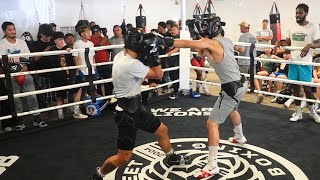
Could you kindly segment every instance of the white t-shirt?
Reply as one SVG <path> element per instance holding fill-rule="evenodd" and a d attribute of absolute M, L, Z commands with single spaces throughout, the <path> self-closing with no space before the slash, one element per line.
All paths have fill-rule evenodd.
<path fill-rule="evenodd" d="M 140 60 L 134 59 L 130 56 L 124 54 L 124 51 L 121 51 L 115 56 L 112 71 L 113 82 L 115 95 L 117 98 L 130 97 L 135 96 L 141 93 L 141 85 L 149 70 L 149 67 L 144 65 Z"/>
<path fill-rule="evenodd" d="M 318 26 L 314 24 L 309 22 L 306 26 L 301 26 L 297 23 L 293 24 L 287 32 L 286 37 L 291 39 L 291 46 L 296 47 L 304 47 L 308 44 L 309 44 L 318 39 L 320 39 L 320 31 Z M 300 55 L 301 54 L 301 50 L 293 50 L 295 51 L 291 51 L 291 60 L 295 61 L 312 62 L 312 53 L 310 50 L 309 52 L 305 57 L 301 58 Z"/>
<path fill-rule="evenodd" d="M 81 40 L 78 40 L 74 43 L 73 48 L 76 49 L 81 49 L 94 47 L 94 44 L 90 41 L 85 42 Z M 79 58 L 80 65 L 86 65 L 85 58 L 85 53 L 83 52 L 76 52 L 72 53 L 72 56 L 75 56 Z M 94 63 L 93 60 L 95 53 L 95 51 L 94 50 L 90 50 L 89 53 L 89 60 L 92 65 Z M 83 71 L 84 75 L 88 75 L 88 68 L 79 68 Z M 94 68 L 92 66 L 92 74 L 95 74 Z"/>
<path fill-rule="evenodd" d="M 30 51 L 25 41 L 20 39 L 17 39 L 16 37 L 16 42 L 13 44 L 9 42 L 8 42 L 6 38 L 0 40 L 0 55 L 18 54 L 25 53 L 30 53 Z M 15 62 L 19 62 L 19 57 L 15 58 L 14 59 Z M 25 64 L 21 64 L 24 70 L 25 66 L 26 68 Z"/>

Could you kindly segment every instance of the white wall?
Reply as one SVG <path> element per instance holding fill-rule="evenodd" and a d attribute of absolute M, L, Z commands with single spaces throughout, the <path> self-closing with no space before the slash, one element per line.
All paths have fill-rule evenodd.
<path fill-rule="evenodd" d="M 242 21 L 246 20 L 251 23 L 251 31 L 254 32 L 261 27 L 261 21 L 265 18 L 269 19 L 269 14 L 273 0 L 213 0 L 214 5 L 217 13 L 228 24 L 225 28 L 226 36 L 231 38 L 233 41 L 237 41 L 240 33 L 238 24 Z M 135 18 L 139 4 L 142 3 L 146 12 L 147 20 L 147 29 L 157 28 L 157 22 L 180 17 L 180 5 L 176 5 L 174 0 L 127 0 L 126 22 L 135 25 Z M 6 20 L 12 21 L 17 25 L 18 37 L 23 32 L 27 30 L 35 34 L 38 27 L 38 22 L 35 15 L 35 9 L 33 4 L 33 0 L 0 0 L 0 23 Z M 83 0 L 86 15 L 89 21 L 94 21 L 102 27 L 107 27 L 109 36 L 112 36 L 112 26 L 116 24 L 121 24 L 123 17 L 123 10 L 124 0 Z M 310 9 L 308 20 L 320 24 L 320 16 L 315 13 L 320 12 L 320 0 L 314 0 L 305 1 L 301 0 L 276 0 L 281 16 L 282 34 L 284 37 L 286 29 L 289 25 L 295 22 L 295 8 L 299 3 L 304 2 L 308 4 Z M 81 0 L 55 0 L 55 6 L 56 14 L 54 22 L 60 26 L 73 26 L 77 23 L 79 16 Z M 187 0 L 187 17 L 191 17 L 197 0 Z M 202 10 L 206 0 L 199 0 Z M 46 9 L 39 10 L 40 11 L 46 12 Z M 45 0 L 35 0 L 36 2 Z M 0 36 L 3 36 L 2 32 L 0 32 Z"/>

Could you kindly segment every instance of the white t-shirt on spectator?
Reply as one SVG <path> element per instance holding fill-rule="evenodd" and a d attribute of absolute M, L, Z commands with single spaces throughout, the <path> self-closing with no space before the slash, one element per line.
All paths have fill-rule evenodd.
<path fill-rule="evenodd" d="M 302 48 L 309 44 L 318 39 L 320 39 L 320 33 L 319 26 L 309 22 L 306 26 L 301 26 L 297 23 L 293 24 L 287 32 L 286 37 L 291 39 L 291 46 L 296 47 L 302 47 Z M 295 61 L 312 62 L 312 51 L 309 51 L 309 52 L 306 56 L 302 58 L 300 57 L 301 51 L 302 50 L 293 50 L 295 51 L 291 51 L 291 60 Z"/>
<path fill-rule="evenodd" d="M 74 49 L 81 49 L 94 47 L 94 44 L 90 41 L 85 42 L 82 40 L 78 40 L 74 43 L 73 48 Z M 80 65 L 86 65 L 85 58 L 85 53 L 83 52 L 75 52 L 71 54 L 73 55 L 71 56 L 75 56 L 79 58 L 79 61 Z M 94 63 L 93 60 L 95 53 L 95 51 L 94 50 L 90 50 L 89 53 L 89 60 L 92 65 Z M 83 71 L 84 75 L 88 75 L 88 68 L 79 68 Z M 92 66 L 92 74 L 95 74 L 94 68 Z"/>
<path fill-rule="evenodd" d="M 16 42 L 13 44 L 9 42 L 8 42 L 6 38 L 0 40 L 0 55 L 18 54 L 25 53 L 30 53 L 30 51 L 25 41 L 20 39 L 17 39 L 16 37 Z M 19 62 L 19 57 L 15 58 L 14 59 L 15 62 Z M 26 68 L 25 64 L 21 64 L 24 70 L 25 66 Z"/>

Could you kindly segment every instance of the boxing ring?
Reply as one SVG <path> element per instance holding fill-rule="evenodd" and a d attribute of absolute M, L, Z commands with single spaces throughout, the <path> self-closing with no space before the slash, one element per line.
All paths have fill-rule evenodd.
<path fill-rule="evenodd" d="M 174 132 L 174 137 L 184 137 L 183 142 L 178 139 L 172 140 L 181 143 L 189 142 L 191 137 L 199 138 L 198 133 L 203 134 L 199 137 L 205 137 L 205 127 L 203 123 L 195 123 L 196 119 L 205 119 L 205 116 L 208 115 L 210 107 L 212 107 L 216 97 L 202 97 L 197 99 L 187 96 L 179 98 L 175 100 L 169 100 L 166 94 L 155 99 L 151 98 L 148 105 L 159 118 L 164 117 L 176 116 L 177 121 L 171 121 L 168 125 Z M 167 72 L 180 69 L 180 79 L 159 85 L 155 87 L 144 88 L 143 91 L 147 91 L 156 89 L 176 83 L 180 83 L 180 90 L 188 92 L 190 88 L 190 83 L 195 82 L 216 86 L 221 86 L 216 82 L 201 81 L 190 78 L 190 72 L 195 69 L 203 71 L 207 71 L 214 72 L 214 69 L 208 68 L 190 66 L 190 56 L 197 53 L 190 52 L 190 49 L 181 49 L 180 53 L 173 54 L 174 57 L 180 55 L 180 66 L 163 69 L 163 72 Z M 251 115 L 262 120 L 263 118 L 253 114 L 259 111 L 266 114 L 270 118 L 277 119 L 276 115 L 283 114 L 287 118 L 279 124 L 282 126 L 288 126 L 291 111 L 277 108 L 270 110 L 263 106 L 250 103 L 243 102 L 245 108 L 240 109 L 244 118 L 251 119 Z M 112 78 L 109 79 L 95 80 L 88 82 L 60 87 L 21 93 L 12 95 L 0 96 L 0 101 L 9 100 L 13 98 L 20 98 L 28 96 L 57 91 L 88 86 L 92 88 L 97 85 L 105 83 L 112 82 Z M 77 49 L 70 52 L 64 51 L 55 51 L 38 53 L 18 54 L 14 55 L 2 56 L 2 60 L 6 61 L 10 58 L 22 57 L 45 56 L 61 54 L 66 54 L 74 52 L 85 52 L 117 48 L 123 48 L 123 45 L 117 45 L 115 46 L 105 46 L 83 49 Z M 54 110 L 98 101 L 99 100 L 107 100 L 115 96 L 109 93 L 108 95 L 95 98 L 95 96 L 91 99 L 73 103 L 67 103 L 62 105 L 45 108 L 33 111 L 28 111 L 21 113 L 17 113 L 16 116 L 21 117 L 36 113 L 40 113 Z M 28 75 L 60 71 L 95 66 L 110 66 L 114 62 L 107 62 L 105 63 L 89 64 L 78 66 L 48 69 L 25 72 L 11 73 L 9 78 L 22 75 Z M 112 119 L 110 112 L 105 112 L 106 116 L 96 118 L 85 121 L 76 121 L 72 123 L 66 128 L 84 128 L 91 133 L 96 130 L 89 128 L 95 126 L 90 123 L 103 123 L 96 121 L 100 118 Z M 319 83 L 314 83 L 302 82 L 256 75 L 252 74 L 242 74 L 251 80 L 253 86 L 253 78 L 265 80 L 269 80 L 283 82 L 289 84 L 294 84 L 305 85 L 314 87 L 318 87 Z M 309 99 L 255 90 L 251 87 L 248 88 L 248 92 L 255 93 L 260 93 L 266 95 L 271 95 L 276 97 L 291 98 L 299 100 L 304 100 L 310 102 L 320 103 L 320 101 Z M 184 107 L 184 102 L 190 106 L 187 112 L 193 108 L 200 109 L 207 108 L 207 111 L 203 111 L 201 115 L 193 117 L 191 113 L 187 113 L 185 118 L 184 112 L 174 111 L 175 107 Z M 296 172 L 302 172 L 299 168 L 301 164 L 297 167 L 294 163 L 288 163 L 286 164 L 293 169 L 289 169 L 283 173 L 292 174 L 293 179 L 308 179 L 304 173 L 293 173 Z M 264 127 L 267 131 L 259 129 L 258 131 L 252 127 L 246 128 L 255 133 L 263 132 L 271 134 L 280 139 L 278 132 L 271 131 L 276 122 L 266 122 L 268 127 Z M 236 56 L 236 58 L 242 58 L 251 61 L 251 66 L 255 60 L 291 64 L 298 64 L 301 62 L 296 62 L 284 60 L 278 60 Z M 200 129 L 200 133 L 191 129 L 192 133 L 187 133 L 182 131 L 189 128 L 183 125 L 183 130 L 179 129 L 182 121 L 180 118 L 183 118 L 183 123 L 187 122 Z M 115 125 L 108 121 L 108 127 L 101 128 L 100 132 L 103 133 L 110 130 L 109 138 L 116 138 L 112 134 L 116 133 L 114 129 Z M 311 121 L 306 121 L 309 123 L 298 124 L 299 127 L 293 127 L 295 133 L 303 134 L 308 126 L 309 129 Z M 114 173 L 112 178 L 119 179 L 126 174 L 126 169 L 119 169 Z M 220 175 L 225 178 L 239 177 L 243 175 L 231 175 L 228 170 Z M 49 127 L 37 133 L 51 134 L 55 134 L 51 128 L 49 123 Z M 161 113 L 166 108 L 161 108 L 162 103 L 158 102 L 165 102 L 172 113 Z M 10 119 L 16 115 L 15 114 L 0 117 L 0 120 Z M 251 138 L 250 144 L 261 144 L 258 139 Z M 308 172 L 308 176 L 314 177 L 312 168 L 303 170 Z M 234 45 L 248 46 L 252 46 L 252 44 L 235 42 Z M 146 169 L 140 171 L 146 174 L 142 178 L 147 180 L 149 176 Z M 155 140 L 147 137 L 139 141 L 147 142 L 151 142 Z M 267 139 L 271 141 L 268 146 L 259 145 L 268 150 L 271 142 L 275 143 L 278 141 Z M 319 66 L 320 63 L 302 63 L 306 65 Z M 285 49 L 291 50 L 302 49 L 296 47 L 285 47 Z M 135 152 L 143 157 L 141 151 L 138 146 Z M 274 47 L 272 46 L 255 44 L 256 47 Z M 195 139 L 201 144 L 205 143 L 205 139 Z M 2 173 L 15 180 L 11 173 Z M 161 174 L 155 173 L 157 177 L 165 178 Z M 230 127 L 226 129 L 231 132 L 231 123 L 227 123 Z M 17 132 L 17 133 L 28 134 L 28 128 L 25 132 Z M 285 151 L 280 150 L 275 152 L 285 154 Z M 316 131 L 314 124 L 310 131 Z M 222 144 L 229 145 L 227 142 L 222 140 Z M 108 145 L 107 150 L 114 152 Z M 4 75 L 0 75 L 0 78 L 8 78 Z M 160 58 L 168 57 L 166 55 L 161 55 Z M 320 162 L 316 160 L 312 163 L 316 164 Z M 225 136 L 225 132 L 222 130 L 222 136 Z M 54 138 L 62 139 L 60 135 Z M 153 144 L 150 146 L 154 148 L 157 146 Z M 93 159 L 102 159 L 102 158 L 93 157 Z M 259 179 L 263 179 L 264 176 L 259 176 Z M 4 147 L 4 152 L 7 152 L 6 147 Z M 244 120 L 245 128 L 247 122 Z M 24 156 L 21 155 L 21 162 Z M 303 126 L 302 133 L 301 130 L 301 126 Z M 18 154 L 18 151 L 12 150 Z M 7 153 L 3 155 L 12 155 Z M 10 147 L 16 145 L 8 145 Z M 279 179 L 287 179 L 282 177 Z M 195 111 L 193 114 L 197 114 Z M 318 155 L 315 156 L 320 158 Z M 299 162 L 299 160 L 294 162 Z M 257 149 L 252 147 L 250 148 Z"/>

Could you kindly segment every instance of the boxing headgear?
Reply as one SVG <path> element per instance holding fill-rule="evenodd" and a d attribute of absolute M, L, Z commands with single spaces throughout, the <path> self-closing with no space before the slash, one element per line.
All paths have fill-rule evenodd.
<path fill-rule="evenodd" d="M 128 31 L 124 38 L 125 44 L 125 48 L 133 51 L 137 53 L 138 55 L 138 59 L 144 64 L 148 66 L 152 65 L 155 62 L 159 60 L 159 49 L 158 49 L 160 45 L 163 45 L 163 41 L 159 39 L 158 35 L 155 33 L 150 33 L 144 34 L 139 31 L 135 29 L 131 29 L 133 30 Z"/>
<path fill-rule="evenodd" d="M 221 18 L 217 16 L 209 18 L 207 18 L 203 19 L 201 26 L 202 26 L 203 32 L 208 34 L 209 38 L 213 38 L 215 37 L 223 31 L 222 26 L 226 25 L 225 24 L 225 22 L 221 22 Z"/>

